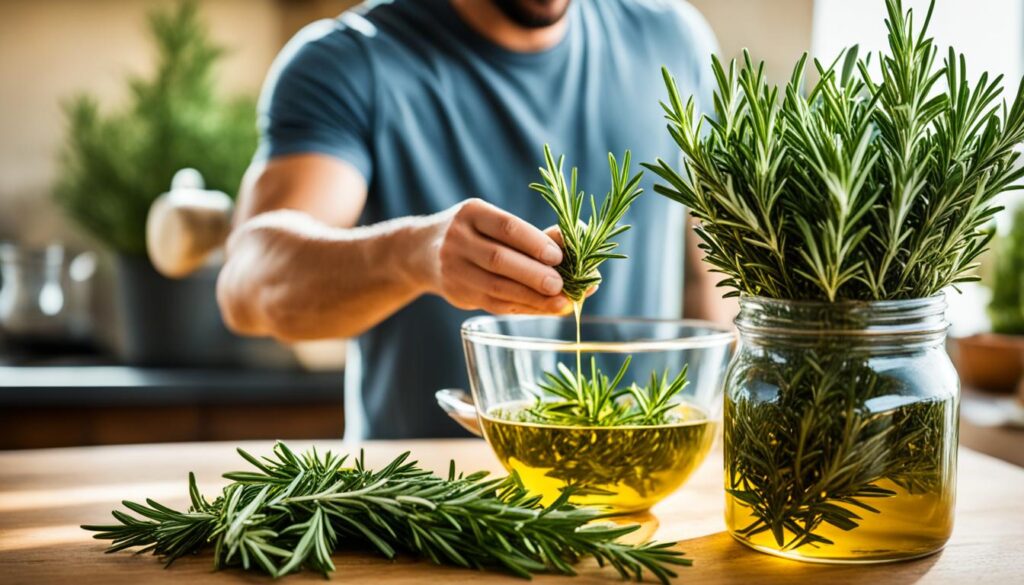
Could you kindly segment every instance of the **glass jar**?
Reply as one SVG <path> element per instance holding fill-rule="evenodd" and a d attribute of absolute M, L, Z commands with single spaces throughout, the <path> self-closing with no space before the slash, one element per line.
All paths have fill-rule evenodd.
<path fill-rule="evenodd" d="M 944 347 L 947 326 L 943 294 L 923 299 L 869 302 L 798 302 L 743 296 L 737 323 L 741 343 L 727 373 L 723 422 L 726 481 L 726 525 L 734 538 L 760 551 L 803 561 L 857 563 L 894 561 L 926 555 L 941 549 L 952 531 L 958 434 L 959 380 Z"/>
<path fill-rule="evenodd" d="M 42 248 L 25 247 L 11 243 L 0 243 L 0 331 L 13 348 L 24 350 L 60 352 L 88 348 L 92 329 L 89 311 L 89 287 L 96 268 L 96 256 L 89 251 L 70 258 L 61 244 L 52 244 Z"/>

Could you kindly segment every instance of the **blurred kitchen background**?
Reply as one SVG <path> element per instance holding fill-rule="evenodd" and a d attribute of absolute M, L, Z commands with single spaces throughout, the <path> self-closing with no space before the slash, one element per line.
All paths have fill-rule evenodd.
<path fill-rule="evenodd" d="M 145 253 L 145 223 L 150 204 L 171 185 L 176 172 L 189 166 L 199 171 L 178 174 L 177 188 L 221 190 L 232 197 L 255 144 L 253 105 L 270 64 L 285 42 L 306 23 L 334 16 L 356 3 L 348 0 L 200 0 L 183 9 L 180 0 L 3 0 L 0 4 L 0 434 L 0 449 L 139 442 L 342 437 L 343 340 L 284 346 L 268 340 L 243 340 L 229 334 L 222 326 L 213 295 L 217 261 L 184 279 L 171 280 L 155 273 Z M 1024 355 L 1024 216 L 1012 226 L 1020 195 L 1005 195 L 1007 210 L 999 216 L 995 251 L 985 258 L 981 282 L 951 296 L 952 350 L 964 382 L 962 442 L 1024 466 L 1024 387 L 1020 387 Z M 767 63 L 768 76 L 781 83 L 802 52 L 830 61 L 842 46 L 859 43 L 864 51 L 884 46 L 883 0 L 692 0 L 716 32 L 723 57 L 735 57 L 745 47 Z M 974 70 L 1004 75 L 1014 87 L 1024 71 L 1024 3 L 1020 0 L 939 0 L 931 27 L 942 50 L 954 40 Z M 926 1 L 905 2 L 923 13 Z"/>

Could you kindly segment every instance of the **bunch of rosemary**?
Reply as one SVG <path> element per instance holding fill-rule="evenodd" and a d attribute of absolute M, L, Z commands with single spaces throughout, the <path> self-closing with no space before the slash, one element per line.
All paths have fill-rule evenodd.
<path fill-rule="evenodd" d="M 859 527 L 864 515 L 880 513 L 872 500 L 897 496 L 897 492 L 878 484 L 886 478 L 909 494 L 940 494 L 948 487 L 944 439 L 955 420 L 954 407 L 949 401 L 923 400 L 879 411 L 868 408 L 869 402 L 900 394 L 900 380 L 877 373 L 863 354 L 822 342 L 810 350 L 782 345 L 763 349 L 754 356 L 741 352 L 730 371 L 730 381 L 757 380 L 762 390 L 775 386 L 779 394 L 769 401 L 740 392 L 726 400 L 724 438 L 728 494 L 750 510 L 753 520 L 734 529 L 747 538 L 767 531 L 782 550 L 836 544 L 821 533 L 827 525 L 848 531 Z"/>
<path fill-rule="evenodd" d="M 889 53 L 880 55 L 881 79 L 870 74 L 870 56 L 861 59 L 853 46 L 827 67 L 814 60 L 820 80 L 803 96 L 805 58 L 798 62 L 782 94 L 765 79 L 763 64 L 755 66 L 747 53 L 741 69 L 732 62 L 727 70 L 714 58 L 712 66 L 717 82 L 713 117 L 697 116 L 692 97 L 683 103 L 671 74 L 664 72 L 670 100 L 664 106 L 670 132 L 686 159 L 681 173 L 663 160 L 645 165 L 666 182 L 655 191 L 687 206 L 701 223 L 697 229 L 708 262 L 724 276 L 729 296 L 743 294 L 783 299 L 844 300 L 884 300 L 927 297 L 952 284 L 977 279 L 970 271 L 993 235 L 983 227 L 998 210 L 991 202 L 995 195 L 1016 187 L 1024 172 L 1013 149 L 1024 139 L 1024 85 L 1020 85 L 1010 107 L 999 101 L 1002 79 L 982 73 L 972 85 L 963 56 L 950 49 L 941 66 L 936 65 L 937 49 L 926 34 L 931 7 L 920 30 L 914 30 L 911 11 L 904 13 L 899 0 L 887 0 Z"/>
<path fill-rule="evenodd" d="M 997 211 L 992 197 L 1016 186 L 1024 174 L 1013 148 L 1024 139 L 1024 83 L 1009 105 L 999 100 L 1002 79 L 983 73 L 972 83 L 963 57 L 950 48 L 942 62 L 927 29 L 934 1 L 919 29 L 899 0 L 887 0 L 888 52 L 877 55 L 880 76 L 872 75 L 871 55 L 861 58 L 854 46 L 828 65 L 813 61 L 819 80 L 804 94 L 806 56 L 799 60 L 785 89 L 770 85 L 763 71 L 745 52 L 742 66 L 711 61 L 716 81 L 713 116 L 697 116 L 694 98 L 683 101 L 671 75 L 664 71 L 669 100 L 663 104 L 671 136 L 685 156 L 681 171 L 662 160 L 645 165 L 664 181 L 655 191 L 687 206 L 695 216 L 707 261 L 724 276 L 728 295 L 831 302 L 912 299 L 933 296 L 946 287 L 977 278 L 971 273 L 992 235 L 985 226 Z M 955 405 L 945 401 L 918 402 L 878 412 L 868 402 L 909 382 L 874 371 L 868 355 L 831 336 L 807 336 L 798 347 L 760 345 L 733 364 L 729 380 L 741 389 L 727 393 L 725 437 L 729 494 L 749 509 L 755 521 L 738 531 L 748 537 L 768 530 L 781 549 L 833 544 L 820 533 L 824 526 L 855 530 L 865 514 L 879 513 L 866 499 L 894 496 L 877 484 L 886 479 L 910 493 L 936 492 L 946 480 L 939 457 Z M 772 399 L 763 398 L 771 386 L 778 390 Z M 742 389 L 752 379 L 758 391 Z"/>
<path fill-rule="evenodd" d="M 82 527 L 99 533 L 94 537 L 113 541 L 108 553 L 138 546 L 159 556 L 168 563 L 212 546 L 215 568 L 236 567 L 259 569 L 277 578 L 303 568 L 329 575 L 335 568 L 330 554 L 336 550 L 370 548 L 391 559 L 401 551 L 423 556 L 436 563 L 473 568 L 500 568 L 525 579 L 540 571 L 574 575 L 573 564 L 587 556 L 614 567 L 623 578 L 641 579 L 645 570 L 663 583 L 676 576 L 671 567 L 692 564 L 668 543 L 622 544 L 615 541 L 638 528 L 592 522 L 608 516 L 601 511 L 567 505 L 568 492 L 550 506 L 542 508 L 537 497 L 527 494 L 515 476 L 488 480 L 485 473 L 457 474 L 453 462 L 447 478 L 439 477 L 409 461 L 406 452 L 378 471 L 367 470 L 361 457 L 348 467 L 345 457 L 313 450 L 298 455 L 279 442 L 272 457 L 257 458 L 239 449 L 239 454 L 257 470 L 224 474 L 231 482 L 213 502 L 200 495 L 192 473 L 189 478 L 190 508 L 183 513 L 148 499 L 145 504 L 123 502 L 132 513 L 113 511 L 118 524 Z"/>

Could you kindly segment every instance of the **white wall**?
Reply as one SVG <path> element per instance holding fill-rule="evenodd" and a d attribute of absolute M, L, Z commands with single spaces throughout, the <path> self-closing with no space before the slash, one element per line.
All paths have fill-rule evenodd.
<path fill-rule="evenodd" d="M 1024 70 L 1024 3 L 1020 0 L 941 0 L 936 3 L 928 33 L 935 38 L 940 65 L 950 45 L 965 55 L 969 70 L 975 75 L 987 70 L 992 74 L 1001 74 L 1011 81 L 1005 85 L 1015 88 Z M 886 13 L 884 1 L 816 0 L 812 46 L 814 55 L 825 61 L 831 61 L 843 47 L 859 44 L 862 52 L 888 50 L 885 23 Z M 903 8 L 913 10 L 914 26 L 918 29 L 923 23 L 930 3 L 926 0 L 903 0 Z"/>
<path fill-rule="evenodd" d="M 722 59 L 741 58 L 743 48 L 747 48 L 755 61 L 765 61 L 769 81 L 781 85 L 787 81 L 793 67 L 803 53 L 810 50 L 814 0 L 689 0 L 703 14 L 717 35 Z"/>

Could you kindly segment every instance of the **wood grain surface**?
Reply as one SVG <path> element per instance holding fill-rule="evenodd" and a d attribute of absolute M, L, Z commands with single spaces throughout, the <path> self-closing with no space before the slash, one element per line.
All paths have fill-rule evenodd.
<path fill-rule="evenodd" d="M 84 523 L 107 523 L 110 511 L 123 499 L 139 500 L 150 497 L 169 505 L 185 507 L 188 471 L 195 470 L 204 493 L 213 494 L 224 483 L 219 474 L 246 467 L 229 443 L 192 443 L 111 447 L 92 447 L 0 453 L 0 584 L 167 584 L 272 583 L 268 578 L 235 570 L 212 572 L 209 554 L 181 560 L 165 571 L 152 555 L 103 554 L 104 543 L 77 527 Z M 724 530 L 721 452 L 715 451 L 682 489 L 655 508 L 646 526 L 660 539 L 680 540 L 680 548 L 696 561 L 693 567 L 680 569 L 679 584 L 873 584 L 948 583 L 953 584 L 1022 583 L 1024 571 L 1024 470 L 966 449 L 961 449 L 956 528 L 945 550 L 931 557 L 902 563 L 867 566 L 803 564 L 757 553 L 733 541 Z M 440 567 L 407 556 L 391 561 L 364 554 L 339 554 L 334 558 L 339 568 L 332 580 L 345 583 L 415 584 L 431 581 L 449 585 L 524 582 L 501 574 Z M 487 469 L 500 473 L 500 467 L 483 440 L 368 442 L 363 445 L 369 465 L 380 465 L 406 449 L 426 466 L 445 473 L 452 457 L 464 470 Z M 583 562 L 579 577 L 541 576 L 534 583 L 619 583 L 616 573 Z M 325 582 L 321 576 L 301 572 L 278 583 Z M 271 442 L 243 443 L 242 447 L 253 453 L 269 453 Z M 344 450 L 341 442 L 320 441 L 317 447 Z M 294 448 L 309 446 L 296 441 Z"/>

